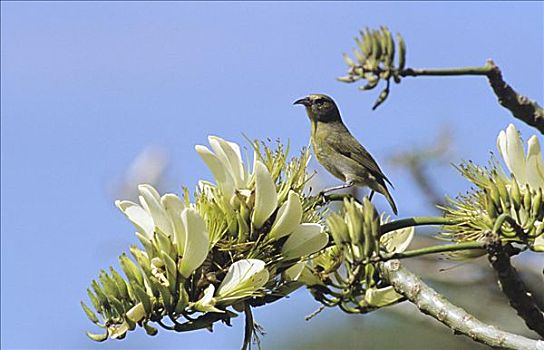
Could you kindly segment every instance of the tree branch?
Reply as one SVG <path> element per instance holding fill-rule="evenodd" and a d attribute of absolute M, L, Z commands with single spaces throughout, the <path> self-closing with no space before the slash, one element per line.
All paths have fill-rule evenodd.
<path fill-rule="evenodd" d="M 544 350 L 544 341 L 534 340 L 518 335 L 506 332 L 481 322 L 461 308 L 452 304 L 441 295 L 428 286 L 415 275 L 404 268 L 402 266 L 398 260 L 392 260 L 380 264 L 380 268 L 382 276 L 389 281 L 396 291 L 404 296 L 419 308 L 422 312 L 431 316 L 453 330 L 457 334 L 462 334 L 468 336 L 475 341 L 493 347 L 508 349 L 527 350 Z"/>
<path fill-rule="evenodd" d="M 495 94 L 498 98 L 498 101 L 502 106 L 511 111 L 513 116 L 538 129 L 544 135 L 544 110 L 537 102 L 533 101 L 526 97 L 517 93 L 512 87 L 503 80 L 502 73 L 492 60 L 488 60 L 485 65 L 491 68 L 487 76 L 490 84 Z"/>
<path fill-rule="evenodd" d="M 459 222 L 448 218 L 432 216 L 430 217 L 416 217 L 401 219 L 389 222 L 381 225 L 380 230 L 380 236 L 388 232 L 393 231 L 404 228 L 413 226 L 430 225 L 453 225 L 459 223 Z"/>
<path fill-rule="evenodd" d="M 504 81 L 501 70 L 492 60 L 488 60 L 484 66 L 480 67 L 473 67 L 434 69 L 416 69 L 408 68 L 398 72 L 401 77 L 413 76 L 441 76 L 482 75 L 487 76 L 490 85 L 498 99 L 499 104 L 510 111 L 514 117 L 521 120 L 527 124 L 534 127 L 544 134 L 544 110 L 537 102 L 517 93 L 509 84 Z"/>
<path fill-rule="evenodd" d="M 497 273 L 500 288 L 508 298 L 511 306 L 516 310 L 518 315 L 524 320 L 528 328 L 534 331 L 544 338 L 544 315 L 533 300 L 532 295 L 527 289 L 523 281 L 518 274 L 516 270 L 511 264 L 510 258 L 511 254 L 507 251 L 508 246 L 503 246 L 496 233 L 491 233 L 486 246 L 488 254 L 488 260 Z"/>
<path fill-rule="evenodd" d="M 470 241 L 468 242 L 459 243 L 453 244 L 446 244 L 434 246 L 431 246 L 413 250 L 408 250 L 401 253 L 395 253 L 390 256 L 386 256 L 379 261 L 384 261 L 394 259 L 399 259 L 408 258 L 426 255 L 440 253 L 452 252 L 456 251 L 465 250 L 473 250 L 477 249 L 484 250 L 484 244 L 476 241 Z"/>

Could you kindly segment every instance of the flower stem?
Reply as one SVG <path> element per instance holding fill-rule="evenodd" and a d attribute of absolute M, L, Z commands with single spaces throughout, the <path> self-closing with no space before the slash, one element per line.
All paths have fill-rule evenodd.
<path fill-rule="evenodd" d="M 455 244 L 451 244 L 432 246 L 419 249 L 411 250 L 406 251 L 401 253 L 396 253 L 382 260 L 409 258 L 425 255 L 463 250 L 482 249 L 486 249 L 483 243 L 475 241 L 471 242 L 466 242 Z"/>
<path fill-rule="evenodd" d="M 397 220 L 386 223 L 380 226 L 380 236 L 388 232 L 408 227 L 416 226 L 429 225 L 454 225 L 460 222 L 459 221 L 446 218 L 442 217 L 430 216 L 432 217 L 415 217 Z"/>

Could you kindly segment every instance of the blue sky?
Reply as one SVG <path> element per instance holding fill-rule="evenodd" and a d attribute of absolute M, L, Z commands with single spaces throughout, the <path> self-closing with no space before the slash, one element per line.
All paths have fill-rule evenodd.
<path fill-rule="evenodd" d="M 170 155 L 169 180 L 162 190 L 179 192 L 182 185 L 193 187 L 199 179 L 211 176 L 193 149 L 195 144 L 204 144 L 211 133 L 244 144 L 243 133 L 253 138 L 290 139 L 294 150 L 308 144 L 309 123 L 302 109 L 292 106 L 293 100 L 315 91 L 334 96 L 350 129 L 374 155 L 397 188 L 393 193 L 403 217 L 430 212 L 407 174 L 394 168 L 384 160 L 397 151 L 429 143 L 444 124 L 450 126 L 454 137 L 454 158 L 485 162 L 495 147 L 496 134 L 512 121 L 526 138 L 535 133 L 499 106 L 485 79 L 479 77 L 431 78 L 408 78 L 393 87 L 388 101 L 373 113 L 370 108 L 379 91 L 360 93 L 355 86 L 334 81 L 346 71 L 340 54 L 351 51 L 359 28 L 386 25 L 393 31 L 402 33 L 408 45 L 408 65 L 412 67 L 478 66 L 493 57 L 509 83 L 528 96 L 543 103 L 543 2 L 354 3 L 324 2 L 267 3 L 103 2 L 1 2 L 1 316 L 2 348 L 238 348 L 242 336 L 241 317 L 232 329 L 219 325 L 213 335 L 204 331 L 179 335 L 163 331 L 155 338 L 133 331 L 123 342 L 92 343 L 83 333 L 92 326 L 78 306 L 90 282 L 101 269 L 117 263 L 116 257 L 136 242 L 132 228 L 114 206 L 108 186 L 126 170 L 132 160 L 146 145 L 161 145 Z M 258 310 L 255 317 L 269 331 L 263 345 L 275 344 L 286 335 L 285 322 L 311 336 L 330 321 L 349 318 L 332 309 L 308 324 L 302 318 L 317 306 L 303 290 L 291 298 Z M 454 195 L 468 186 L 450 167 L 431 170 L 440 180 L 441 191 Z M 313 162 L 327 183 L 337 183 Z"/>

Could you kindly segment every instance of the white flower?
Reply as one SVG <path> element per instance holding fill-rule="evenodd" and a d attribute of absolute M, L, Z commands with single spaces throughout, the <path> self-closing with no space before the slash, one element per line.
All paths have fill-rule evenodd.
<path fill-rule="evenodd" d="M 509 124 L 506 130 L 499 133 L 497 140 L 497 147 L 505 163 L 509 170 L 514 176 L 519 184 L 523 186 L 527 184 L 532 188 L 544 188 L 544 163 L 538 138 L 533 135 L 528 142 L 528 151 L 526 156 L 521 138 L 518 131 L 513 124 Z"/>
<path fill-rule="evenodd" d="M 307 262 L 301 261 L 284 271 L 283 276 L 284 281 L 294 281 L 302 283 L 307 286 L 320 285 L 324 286 L 324 284 L 313 272 Z"/>
<path fill-rule="evenodd" d="M 213 284 L 210 284 L 204 291 L 203 297 L 193 304 L 192 307 L 193 309 L 204 313 L 211 312 L 224 312 L 224 311 L 216 308 L 215 305 L 217 301 L 213 296 L 215 291 L 215 288 Z"/>
<path fill-rule="evenodd" d="M 234 194 L 234 189 L 240 189 L 247 188 L 250 178 L 249 173 L 242 160 L 239 146 L 235 143 L 227 141 L 221 138 L 214 136 L 209 136 L 208 140 L 213 151 L 202 145 L 196 145 L 195 149 L 211 171 L 219 187 L 229 200 Z"/>
<path fill-rule="evenodd" d="M 131 201 L 123 201 L 117 200 L 115 204 L 127 217 L 135 226 L 138 232 L 142 234 L 149 239 L 152 239 L 156 228 L 157 228 L 170 237 L 174 231 L 174 226 L 171 215 L 167 212 L 164 203 L 168 202 L 170 206 L 184 207 L 183 202 L 176 196 L 172 194 L 166 194 L 161 198 L 158 192 L 150 185 L 144 184 L 138 186 L 140 194 L 139 198 L 141 206 Z"/>
<path fill-rule="evenodd" d="M 254 166 L 255 166 L 254 172 L 255 178 L 255 203 L 252 218 L 252 222 L 256 228 L 260 228 L 264 223 L 277 208 L 278 197 L 275 184 L 270 173 L 265 165 L 260 161 L 256 161 Z"/>
<path fill-rule="evenodd" d="M 134 225 L 137 231 L 149 240 L 153 239 L 155 230 L 159 230 L 170 237 L 177 248 L 178 253 L 182 258 L 178 265 L 181 274 L 186 278 L 190 276 L 194 270 L 202 264 L 209 252 L 209 235 L 204 220 L 194 208 L 186 208 L 182 200 L 174 194 L 166 194 L 162 196 L 150 185 L 140 185 L 138 188 L 140 192 L 140 200 L 141 206 L 130 201 L 115 201 L 116 205 Z"/>
<path fill-rule="evenodd" d="M 258 259 L 244 259 L 236 262 L 231 265 L 224 279 L 218 289 L 216 298 L 218 301 L 227 302 L 252 296 L 259 292 L 269 279 L 269 273 L 265 266 L 265 262 Z"/>
<path fill-rule="evenodd" d="M 297 258 L 314 253 L 324 248 L 328 242 L 328 235 L 323 231 L 323 227 L 319 224 L 313 223 L 303 223 L 298 226 L 289 236 L 282 248 L 282 254 L 284 258 L 288 260 Z"/>
<path fill-rule="evenodd" d="M 319 224 L 301 223 L 303 210 L 300 196 L 295 191 L 289 191 L 287 200 L 278 210 L 279 195 L 272 175 L 265 164 L 261 161 L 257 151 L 254 155 L 253 172 L 250 176 L 241 158 L 239 146 L 234 143 L 226 141 L 218 137 L 210 136 L 209 141 L 213 152 L 203 145 L 196 145 L 196 150 L 211 170 L 220 189 L 230 205 L 235 207 L 239 197 L 234 196 L 234 191 L 249 199 L 252 195 L 249 186 L 254 184 L 254 202 L 252 203 L 251 220 L 254 228 L 260 229 L 277 210 L 277 213 L 267 238 L 269 240 L 276 240 L 289 235 L 283 247 L 283 251 L 289 260 L 313 253 L 327 245 L 328 237 Z M 204 189 L 209 184 L 203 183 L 199 186 Z"/>
<path fill-rule="evenodd" d="M 390 305 L 395 303 L 404 297 L 397 293 L 392 286 L 382 288 L 377 288 L 373 287 L 366 290 L 362 303 L 370 306 L 378 308 Z"/>
<path fill-rule="evenodd" d="M 290 234 L 298 227 L 301 222 L 303 209 L 300 197 L 296 192 L 290 191 L 286 202 L 279 209 L 275 220 L 268 235 L 269 239 L 278 239 Z"/>
<path fill-rule="evenodd" d="M 392 231 L 386 233 L 380 237 L 380 244 L 385 248 L 388 253 L 401 253 L 405 251 L 408 247 L 412 240 L 414 236 L 415 230 L 414 226 L 406 228 Z"/>
<path fill-rule="evenodd" d="M 204 221 L 195 209 L 191 208 L 185 208 L 181 214 L 181 221 L 183 222 L 184 232 L 180 233 L 180 238 L 178 241 L 178 252 L 183 256 L 178 265 L 180 273 L 187 278 L 191 275 L 193 271 L 201 265 L 207 257 L 209 249 L 209 235 Z M 180 240 L 184 238 L 184 242 Z"/>

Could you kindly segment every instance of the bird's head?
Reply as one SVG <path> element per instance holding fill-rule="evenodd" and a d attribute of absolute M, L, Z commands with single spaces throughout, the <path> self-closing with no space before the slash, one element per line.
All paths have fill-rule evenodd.
<path fill-rule="evenodd" d="M 311 94 L 306 97 L 296 100 L 294 104 L 304 105 L 306 109 L 308 116 L 312 121 L 327 122 L 340 120 L 340 114 L 336 105 L 332 98 L 326 95 L 322 94 Z"/>

